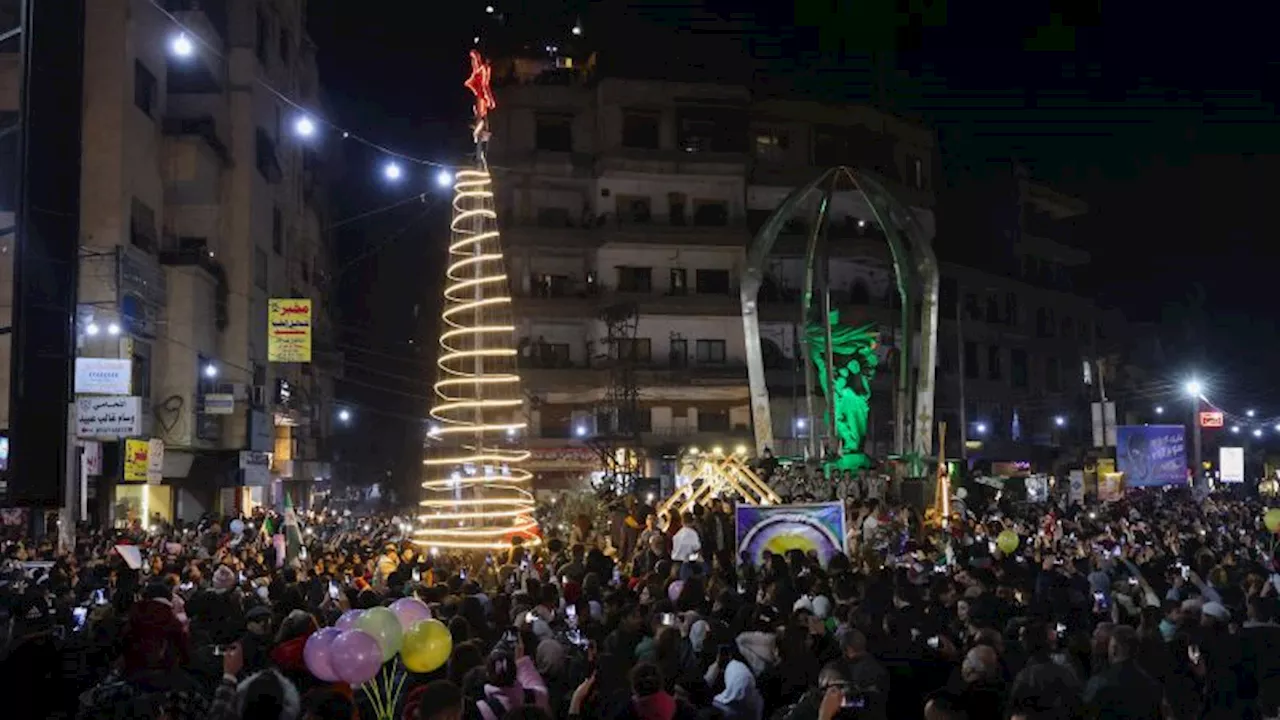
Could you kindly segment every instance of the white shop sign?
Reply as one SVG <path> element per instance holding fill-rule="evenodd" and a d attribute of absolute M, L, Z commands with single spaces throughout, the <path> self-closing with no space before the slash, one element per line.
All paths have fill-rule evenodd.
<path fill-rule="evenodd" d="M 111 439 L 140 435 L 142 431 L 141 403 L 139 397 L 133 396 L 119 397 L 84 397 L 76 399 L 76 429 L 77 437 Z"/>
<path fill-rule="evenodd" d="M 76 394 L 109 395 L 127 396 L 131 393 L 132 360 L 126 359 L 77 357 L 75 363 L 75 378 L 74 389 Z"/>

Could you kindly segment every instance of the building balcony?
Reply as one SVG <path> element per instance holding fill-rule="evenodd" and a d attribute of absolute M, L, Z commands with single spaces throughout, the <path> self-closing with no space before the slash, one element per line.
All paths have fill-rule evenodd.
<path fill-rule="evenodd" d="M 657 217 L 641 219 L 610 213 L 598 217 L 594 230 L 600 245 L 619 244 L 645 244 L 667 246 L 711 246 L 745 248 L 750 238 L 750 232 L 744 218 L 728 218 L 721 224 L 673 223 L 661 221 Z"/>
<path fill-rule="evenodd" d="M 747 152 L 724 152 L 690 151 L 674 149 L 650 149 L 615 146 L 604 150 L 596 156 L 593 170 L 596 177 L 606 177 L 613 173 L 637 173 L 667 175 L 679 175 L 722 176 L 740 178 L 748 167 L 749 157 Z"/>
<path fill-rule="evenodd" d="M 676 362 L 660 363 L 641 360 L 631 366 L 638 386 L 695 387 L 740 386 L 748 382 L 745 362 L 708 363 Z M 611 360 L 599 359 L 589 363 L 544 361 L 531 358 L 520 358 L 519 370 L 523 383 L 530 388 L 564 389 L 602 387 L 611 383 Z"/>
<path fill-rule="evenodd" d="M 646 447 L 663 449 L 673 451 L 684 448 L 695 447 L 704 452 L 713 452 L 718 448 L 725 454 L 735 452 L 739 445 L 751 446 L 754 441 L 749 426 L 728 427 L 723 429 L 691 428 L 684 426 L 667 426 L 640 433 L 641 443 Z"/>

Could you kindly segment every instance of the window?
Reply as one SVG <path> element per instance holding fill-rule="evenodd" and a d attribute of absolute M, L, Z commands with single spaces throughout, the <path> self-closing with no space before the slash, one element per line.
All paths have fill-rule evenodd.
<path fill-rule="evenodd" d="M 279 207 L 272 208 L 272 250 L 278 256 L 283 255 L 284 249 L 284 239 L 283 218 Z"/>
<path fill-rule="evenodd" d="M 1050 338 L 1054 337 L 1056 329 L 1055 319 L 1053 310 L 1041 307 L 1037 309 L 1036 320 L 1036 331 L 1037 337 L 1044 338 Z"/>
<path fill-rule="evenodd" d="M 1000 323 L 1002 315 L 1000 304 L 997 295 L 993 294 L 988 294 L 986 298 L 986 311 L 985 316 L 986 322 L 993 324 Z"/>
<path fill-rule="evenodd" d="M 683 368 L 688 366 L 688 356 L 687 339 L 681 338 L 672 338 L 670 342 L 669 359 L 669 363 L 672 368 Z"/>
<path fill-rule="evenodd" d="M 824 128 L 820 127 L 814 129 L 814 136 L 811 162 L 815 164 L 827 166 L 833 163 L 839 164 L 850 160 L 850 151 L 848 137 L 838 128 Z"/>
<path fill-rule="evenodd" d="M 282 29 L 279 38 L 279 54 L 282 64 L 286 65 L 290 62 L 292 39 L 291 35 L 288 30 Z"/>
<path fill-rule="evenodd" d="M 139 61 L 135 61 L 134 86 L 134 100 L 135 106 L 149 116 L 154 116 L 156 111 L 157 97 L 157 84 L 156 77 Z"/>
<path fill-rule="evenodd" d="M 268 183 L 277 184 L 283 179 L 283 174 L 276 151 L 275 143 L 268 132 L 264 128 L 258 127 L 255 134 L 255 152 L 256 166 L 259 172 Z"/>
<path fill-rule="evenodd" d="M 724 364 L 726 361 L 726 342 L 723 340 L 706 340 L 700 339 L 696 341 L 696 359 L 699 364 Z"/>
<path fill-rule="evenodd" d="M 1075 339 L 1075 327 L 1073 319 L 1069 316 L 1063 318 L 1061 322 L 1061 328 L 1060 337 L 1064 339 Z"/>
<path fill-rule="evenodd" d="M 979 376 L 979 360 L 977 346 L 975 342 L 969 341 L 964 342 L 964 355 L 963 359 L 964 365 L 964 374 L 967 379 L 977 379 Z"/>
<path fill-rule="evenodd" d="M 1027 387 L 1028 381 L 1028 357 L 1025 349 L 1015 348 L 1010 352 L 1011 366 L 1011 372 L 1010 376 L 1012 385 L 1017 388 L 1023 388 Z"/>
<path fill-rule="evenodd" d="M 957 315 L 958 297 L 958 285 L 954 278 L 945 277 L 940 279 L 939 294 L 939 312 L 942 317 L 948 319 L 955 319 Z"/>
<path fill-rule="evenodd" d="M 697 226 L 724 226 L 728 224 L 728 208 L 727 203 L 720 201 L 695 201 L 694 206 L 693 224 Z"/>
<path fill-rule="evenodd" d="M 697 107 L 684 107 L 678 109 L 676 115 L 677 142 L 679 149 L 687 153 L 706 152 L 745 152 L 747 135 L 746 116 L 743 111 L 720 108 Z"/>
<path fill-rule="evenodd" d="M 636 363 L 651 363 L 651 340 L 647 338 L 617 339 L 617 346 L 618 360 L 629 360 Z"/>
<path fill-rule="evenodd" d="M 650 197 L 626 196 L 618 196 L 616 200 L 618 220 L 623 224 L 648 224 L 652 218 L 651 201 Z"/>
<path fill-rule="evenodd" d="M 701 294 L 727 295 L 731 292 L 730 281 L 730 275 L 728 270 L 708 269 L 698 269 L 695 277 L 696 287 L 696 293 Z"/>
<path fill-rule="evenodd" d="M 656 113 L 639 111 L 624 111 L 623 115 L 622 136 L 622 147 L 655 150 L 660 148 L 660 119 Z"/>
<path fill-rule="evenodd" d="M 981 320 L 982 316 L 977 297 L 975 293 L 966 293 L 964 297 L 965 313 L 967 319 L 977 321 Z"/>
<path fill-rule="evenodd" d="M 570 211 L 566 208 L 551 207 L 547 208 L 538 208 L 536 212 L 536 222 L 539 227 L 566 227 L 570 226 Z"/>
<path fill-rule="evenodd" d="M 632 410 L 619 409 L 619 432 L 624 433 L 641 432 L 652 432 L 652 414 L 650 408 L 636 408 Z"/>
<path fill-rule="evenodd" d="M 618 276 L 618 291 L 622 292 L 643 293 L 652 293 L 652 268 L 646 267 L 618 266 L 617 270 Z"/>
<path fill-rule="evenodd" d="M 549 298 L 554 297 L 564 297 L 568 295 L 570 290 L 569 276 L 565 275 L 535 273 L 531 275 L 532 296 Z"/>
<path fill-rule="evenodd" d="M 148 206 L 137 198 L 133 198 L 131 205 L 130 230 L 130 238 L 131 244 L 145 251 L 153 253 L 158 250 L 157 232 L 154 211 Z"/>
<path fill-rule="evenodd" d="M 1046 387 L 1049 392 L 1059 392 L 1061 389 L 1061 370 L 1059 358 L 1054 357 L 1050 357 L 1046 359 Z"/>
<path fill-rule="evenodd" d="M 131 384 L 131 391 L 145 401 L 151 397 L 151 370 L 149 354 L 140 354 L 136 352 L 132 355 Z M 143 402 L 144 407 L 149 407 L 149 403 Z"/>
<path fill-rule="evenodd" d="M 673 193 L 668 194 L 669 221 L 670 226 L 682 226 L 686 225 L 686 213 L 687 197 L 682 193 Z"/>
<path fill-rule="evenodd" d="M 264 65 L 268 65 L 268 53 L 270 29 L 269 18 L 264 10 L 258 9 L 256 15 L 255 40 L 255 53 L 259 62 Z"/>
<path fill-rule="evenodd" d="M 669 290 L 668 294 L 674 296 L 682 296 L 688 294 L 687 277 L 687 269 L 683 268 L 671 268 L 669 278 Z"/>
<path fill-rule="evenodd" d="M 730 421 L 728 409 L 708 409 L 698 408 L 697 413 L 697 419 L 698 431 L 703 432 L 727 432 L 730 428 Z"/>
<path fill-rule="evenodd" d="M 997 381 L 1002 379 L 1001 347 L 995 345 L 988 346 L 987 357 L 987 376 L 989 380 Z"/>
<path fill-rule="evenodd" d="M 254 281 L 257 288 L 264 290 L 268 290 L 269 260 L 267 254 L 263 249 L 255 247 L 254 254 Z"/>
<path fill-rule="evenodd" d="M 789 147 L 789 137 L 784 131 L 768 129 L 766 130 L 758 130 L 754 133 L 753 142 L 753 153 L 759 159 L 777 161 L 783 160 Z"/>
<path fill-rule="evenodd" d="M 539 113 L 535 117 L 535 146 L 537 150 L 555 152 L 572 152 L 572 116 L 568 115 Z"/>
<path fill-rule="evenodd" d="M 1004 315 L 1005 323 L 1012 327 L 1016 327 L 1020 325 L 1018 310 L 1017 294 L 1013 292 L 1007 292 L 1005 296 L 1005 311 Z"/>

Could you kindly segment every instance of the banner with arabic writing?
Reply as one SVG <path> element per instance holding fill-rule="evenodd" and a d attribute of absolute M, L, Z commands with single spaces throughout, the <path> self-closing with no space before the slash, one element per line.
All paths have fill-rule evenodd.
<path fill-rule="evenodd" d="M 268 361 L 280 363 L 311 363 L 312 329 L 312 301 L 308 299 L 270 299 L 268 310 Z"/>

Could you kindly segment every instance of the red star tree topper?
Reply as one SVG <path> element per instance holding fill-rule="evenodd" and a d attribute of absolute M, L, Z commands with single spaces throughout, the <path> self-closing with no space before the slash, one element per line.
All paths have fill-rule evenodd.
<path fill-rule="evenodd" d="M 497 106 L 491 88 L 491 66 L 477 50 L 471 50 L 469 54 L 471 66 L 471 72 L 464 85 L 475 97 L 474 114 L 478 122 L 484 122 L 490 110 Z"/>

